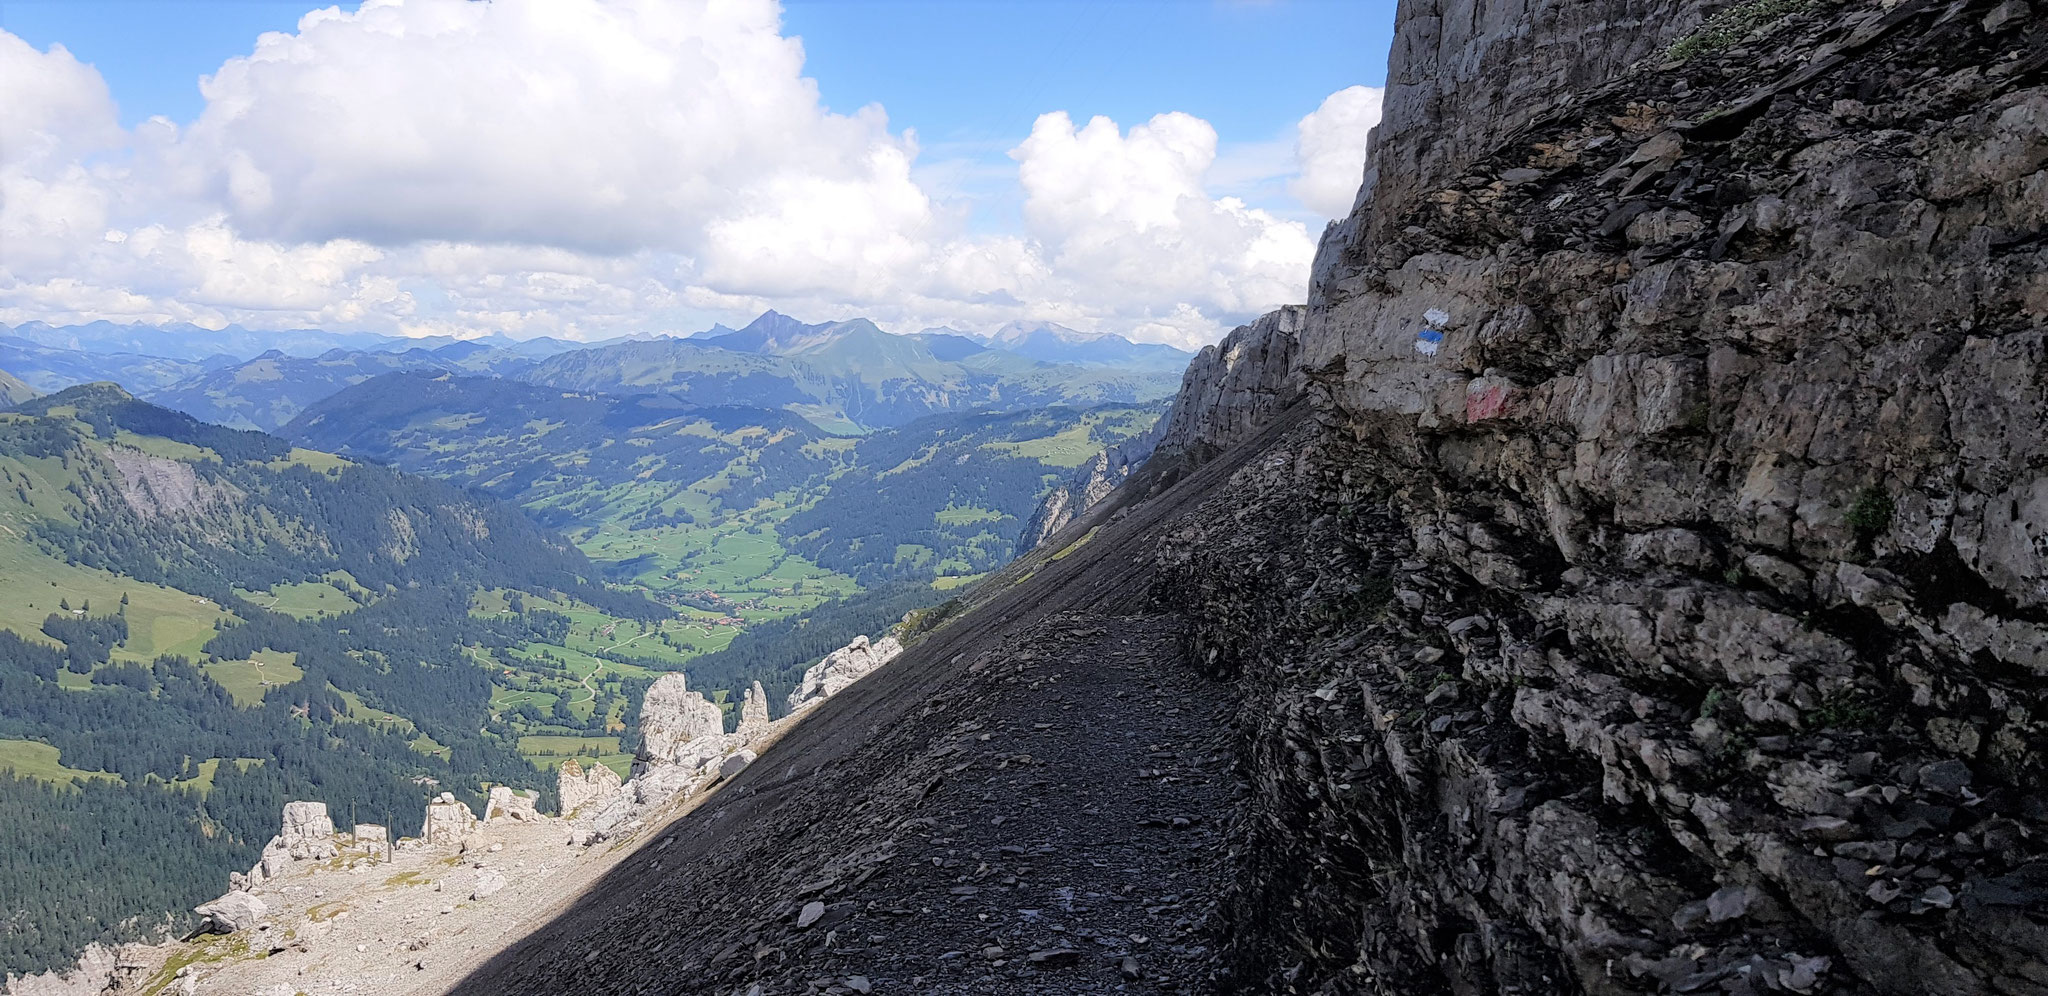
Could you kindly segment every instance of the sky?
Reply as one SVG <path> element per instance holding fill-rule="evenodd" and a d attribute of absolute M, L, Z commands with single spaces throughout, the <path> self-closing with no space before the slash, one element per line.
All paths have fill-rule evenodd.
<path fill-rule="evenodd" d="M 740 323 L 768 306 L 815 321 L 865 315 L 902 332 L 939 324 L 977 332 L 1011 320 L 1041 320 L 1192 347 L 1304 293 L 1316 235 L 1351 206 L 1383 84 L 1392 0 L 1131 0 L 1121 3 L 982 0 L 376 0 L 330 8 L 257 0 L 0 0 L 0 323 L 108 320 L 429 334 L 599 337 Z"/>

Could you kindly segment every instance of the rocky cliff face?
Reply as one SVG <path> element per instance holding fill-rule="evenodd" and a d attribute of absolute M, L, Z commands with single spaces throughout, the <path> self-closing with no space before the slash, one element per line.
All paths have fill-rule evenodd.
<path fill-rule="evenodd" d="M 1202 348 L 1184 375 L 1183 386 L 1166 418 L 1149 465 L 1153 474 L 1174 477 L 1184 468 L 1206 462 L 1222 451 L 1249 438 L 1254 431 L 1300 397 L 1308 381 L 1300 363 L 1300 337 L 1308 311 L 1301 306 L 1288 306 L 1276 310 L 1232 331 L 1218 344 Z"/>
<path fill-rule="evenodd" d="M 1028 553 L 1109 496 L 1152 456 L 1158 440 L 1167 427 L 1167 419 L 1163 418 L 1141 436 L 1106 449 L 1088 460 L 1065 482 L 1055 487 L 1043 498 L 1031 517 L 1025 521 L 1016 549 Z"/>
<path fill-rule="evenodd" d="M 1637 992 L 2048 993 L 2048 807 L 2042 803 L 2048 647 L 2048 11 L 2024 2 L 1403 3 L 1388 107 L 1356 212 L 1326 234 L 1295 356 L 1280 369 L 1192 371 L 1163 450 L 1203 445 L 1199 399 L 1231 397 L 1230 380 L 1282 385 L 1299 376 L 1317 418 L 1237 476 L 1227 496 L 1165 537 L 1162 604 L 1191 604 L 1194 658 L 1240 687 L 1240 762 L 1255 796 L 1231 828 L 1238 865 L 1219 928 L 1226 984 L 1244 992 Z"/>

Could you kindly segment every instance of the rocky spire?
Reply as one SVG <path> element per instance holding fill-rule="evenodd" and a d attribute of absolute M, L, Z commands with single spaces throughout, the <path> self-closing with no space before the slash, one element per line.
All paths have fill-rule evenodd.
<path fill-rule="evenodd" d="M 741 716 L 737 731 L 740 736 L 750 742 L 765 734 L 770 725 L 770 720 L 765 691 L 761 683 L 757 680 L 745 691 L 741 711 Z"/>
<path fill-rule="evenodd" d="M 694 741 L 724 736 L 723 712 L 700 693 L 689 689 L 684 674 L 677 672 L 662 675 L 647 691 L 641 708 L 640 725 L 642 741 L 635 763 L 636 775 L 653 765 L 679 763 L 685 756 L 697 753 L 690 745 Z"/>
<path fill-rule="evenodd" d="M 558 791 L 562 816 L 571 817 L 586 804 L 607 799 L 617 793 L 622 783 L 620 776 L 609 767 L 600 763 L 594 763 L 587 769 L 575 758 L 569 758 L 558 769 Z"/>

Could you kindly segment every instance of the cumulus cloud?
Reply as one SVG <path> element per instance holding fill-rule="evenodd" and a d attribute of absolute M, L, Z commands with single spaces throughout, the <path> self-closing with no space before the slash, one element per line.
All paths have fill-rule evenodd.
<path fill-rule="evenodd" d="M 0 321 L 109 319 L 284 327 L 316 325 L 421 333 L 599 336 L 646 330 L 686 331 L 768 306 L 823 318 L 865 313 L 895 327 L 984 327 L 1026 316 L 1192 345 L 1304 293 L 1313 240 L 1302 223 L 1210 192 L 1219 139 L 1207 121 L 1173 112 L 1131 126 L 1046 113 L 1010 152 L 1024 227 L 1011 233 L 968 232 L 962 196 L 919 166 L 917 137 L 873 106 L 845 115 L 826 108 L 771 0 L 366 0 L 356 11 L 316 10 L 201 80 L 205 109 L 184 127 L 159 119 L 124 133 L 100 75 L 58 46 L 44 52 L 0 31 Z M 1333 95 L 1299 125 L 1297 198 L 1325 215 L 1349 206 L 1378 92 L 1356 87 Z"/>
<path fill-rule="evenodd" d="M 1349 213 L 1362 182 L 1369 133 L 1380 121 L 1384 88 L 1352 86 L 1329 95 L 1316 110 L 1302 118 L 1297 126 L 1296 156 L 1299 175 L 1290 185 L 1291 191 L 1304 206 L 1326 218 L 1339 218 Z"/>
<path fill-rule="evenodd" d="M 1212 199 L 1204 189 L 1205 174 L 1216 159 L 1217 135 L 1209 123 L 1181 112 L 1161 114 L 1123 134 L 1113 120 L 1097 116 L 1078 129 L 1064 112 L 1041 115 L 1028 139 L 1011 154 L 1018 160 L 1027 226 L 1046 248 L 1053 271 L 1067 276 L 1075 289 L 1101 296 L 1122 291 L 1164 304 L 1142 316 L 1156 323 L 1186 304 L 1213 315 L 1252 313 L 1300 298 L 1314 247 L 1305 227 L 1230 198 Z"/>

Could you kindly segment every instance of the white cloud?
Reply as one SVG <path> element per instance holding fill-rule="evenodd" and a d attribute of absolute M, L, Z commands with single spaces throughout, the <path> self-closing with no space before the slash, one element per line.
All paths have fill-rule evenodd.
<path fill-rule="evenodd" d="M 1215 129 L 1186 113 L 1165 113 L 1125 130 L 1104 117 L 1077 126 L 1064 112 L 1041 115 L 1002 173 L 959 157 L 921 165 L 915 132 L 894 129 L 879 106 L 841 115 L 825 109 L 772 0 L 366 0 L 357 11 L 316 10 L 201 81 L 205 110 L 184 128 L 158 118 L 124 133 L 100 75 L 59 47 L 43 52 L 2 31 L 0 35 L 0 321 L 175 320 L 263 327 L 335 326 L 397 332 L 546 334 L 594 337 L 651 329 L 687 331 L 767 306 L 822 318 L 866 314 L 891 327 L 985 327 L 1027 316 L 1192 345 L 1304 293 L 1313 244 L 1304 224 L 1212 191 L 1239 187 L 1246 164 L 1219 156 Z M 1357 185 L 1366 112 L 1377 118 L 1377 91 L 1335 93 L 1299 125 L 1297 198 L 1322 214 Z M 1021 231 L 969 232 L 977 204 L 1021 205 Z"/>
<path fill-rule="evenodd" d="M 1306 207 L 1326 218 L 1339 218 L 1349 214 L 1362 181 L 1369 134 L 1380 121 L 1383 88 L 1352 86 L 1329 95 L 1316 110 L 1301 119 L 1297 127 L 1296 155 L 1299 173 L 1289 189 Z"/>

